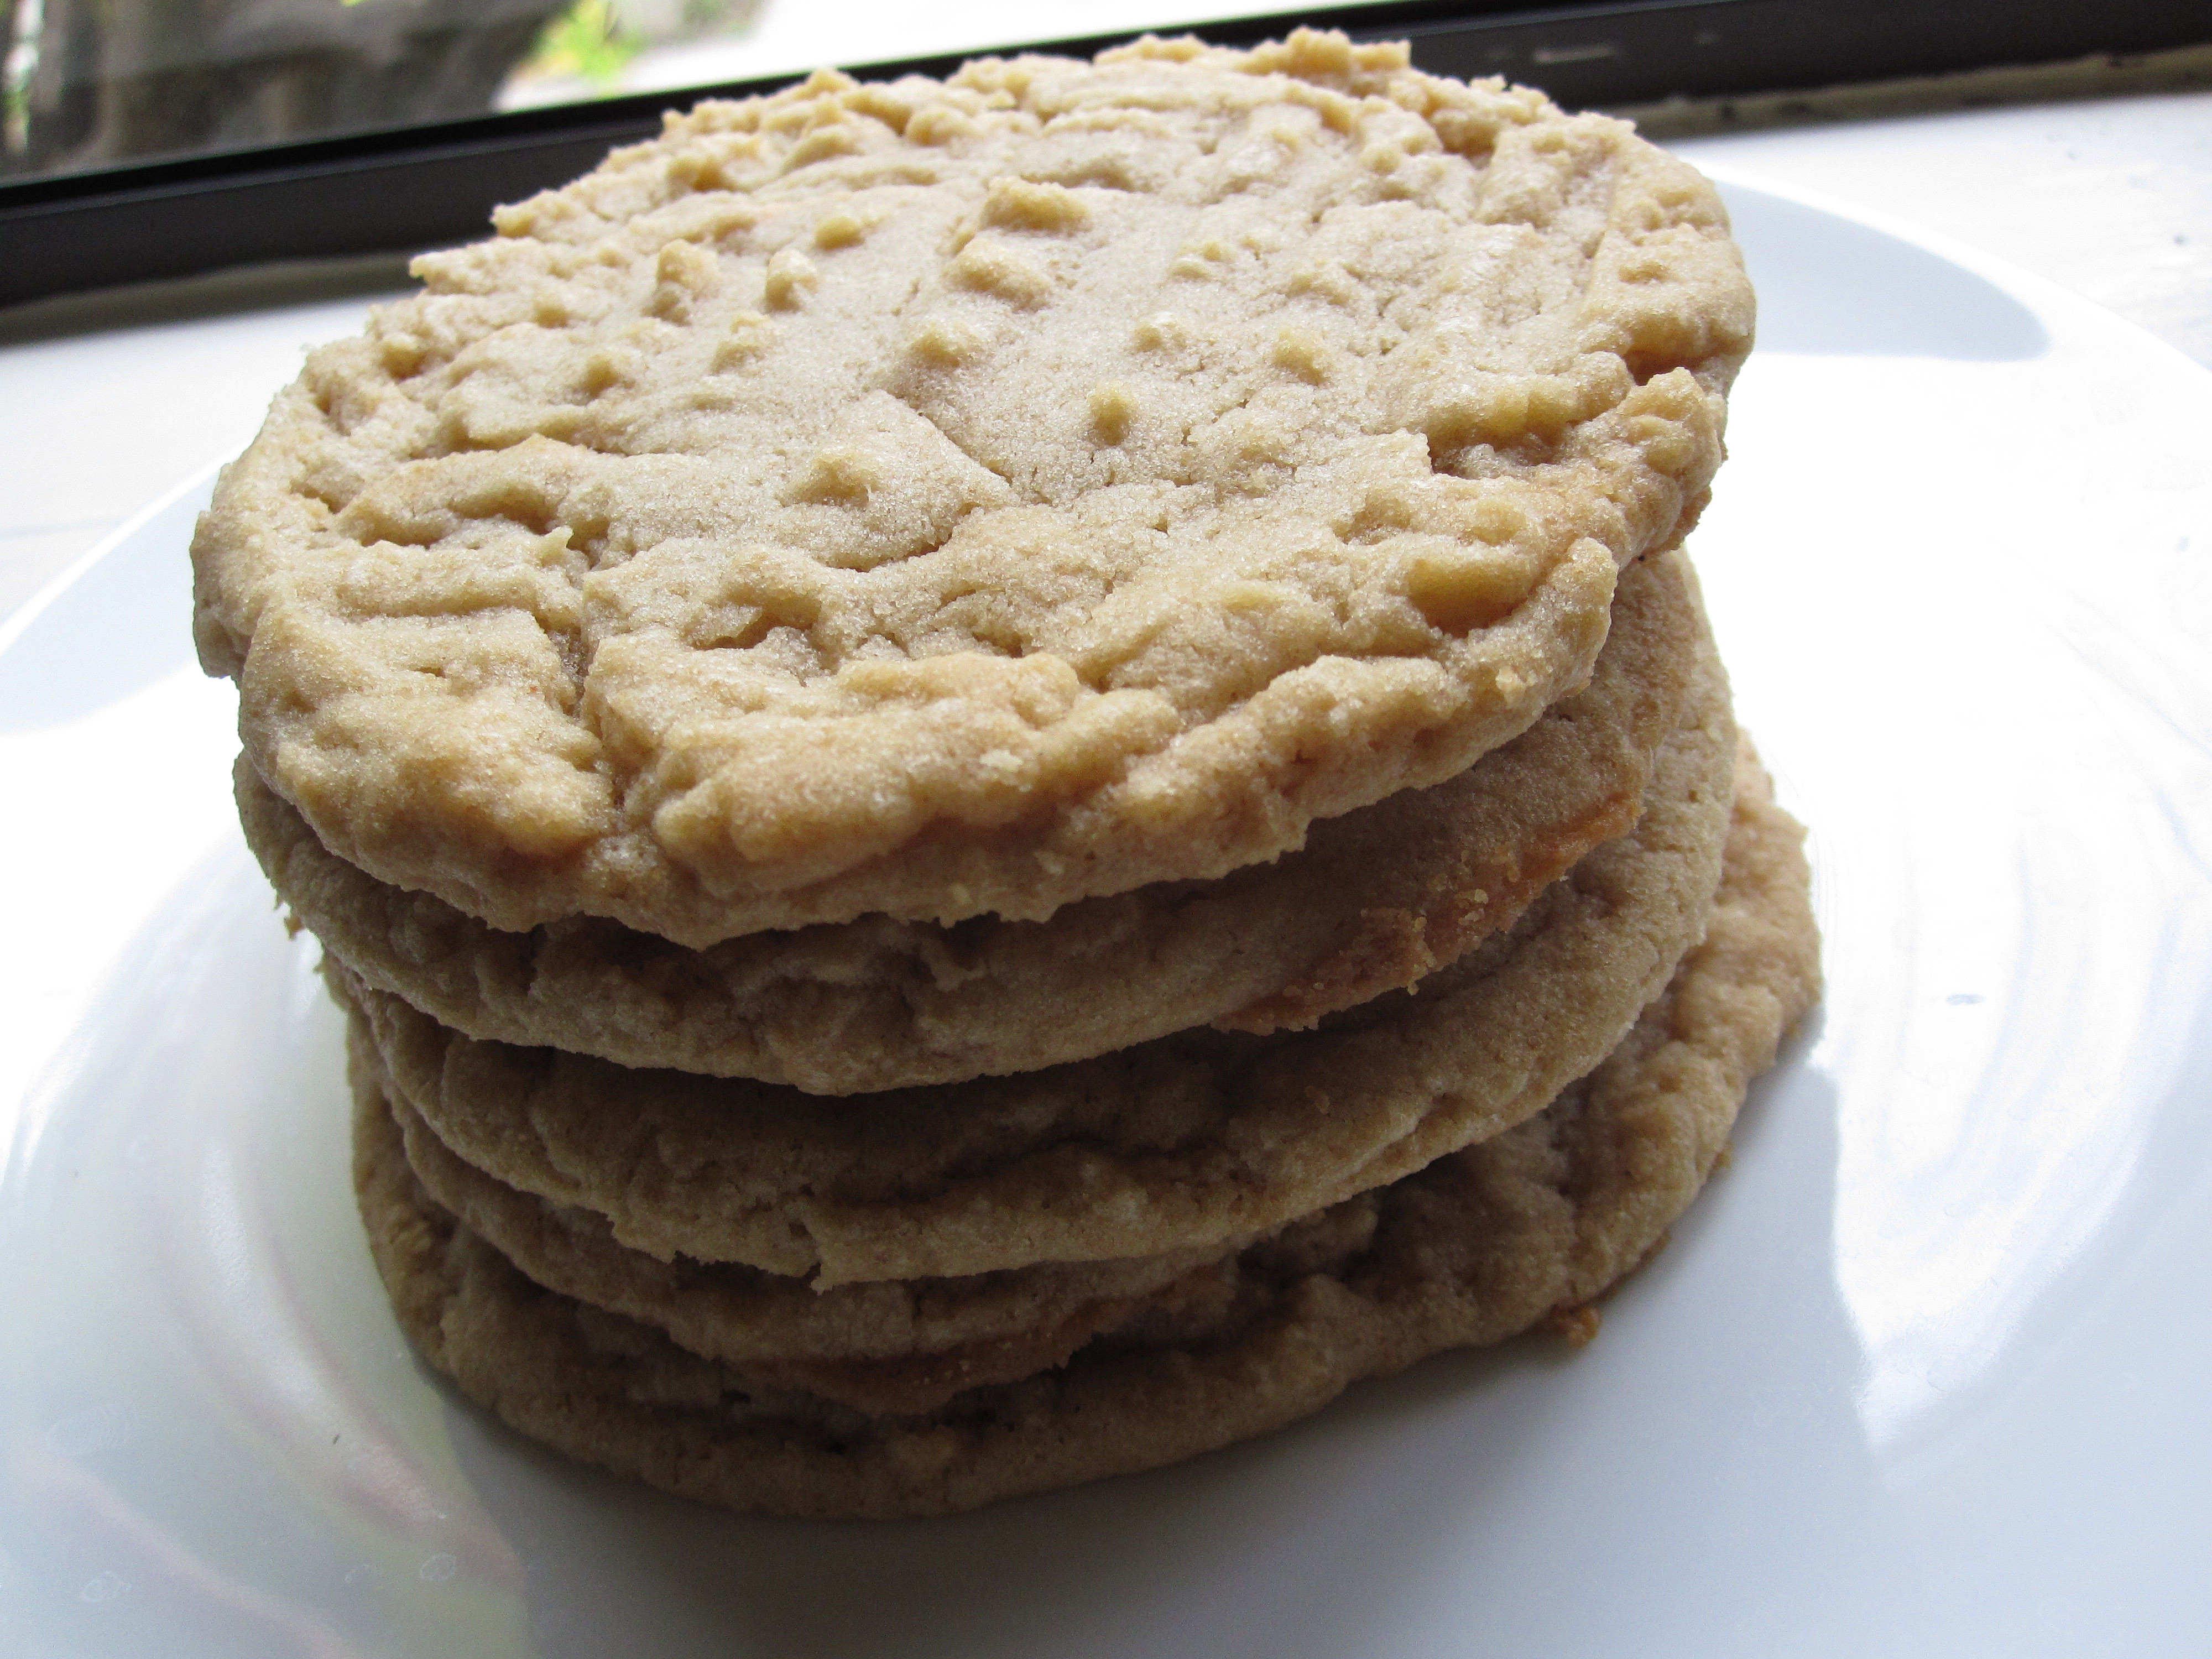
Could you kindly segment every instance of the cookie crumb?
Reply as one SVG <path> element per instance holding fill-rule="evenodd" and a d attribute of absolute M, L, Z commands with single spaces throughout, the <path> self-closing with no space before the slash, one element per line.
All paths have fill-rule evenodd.
<path fill-rule="evenodd" d="M 1587 1346 L 1598 1334 L 1601 1322 L 1601 1315 L 1595 1306 L 1586 1304 L 1570 1309 L 1555 1309 L 1545 1320 L 1546 1327 L 1565 1340 L 1571 1348 L 1578 1350 Z"/>

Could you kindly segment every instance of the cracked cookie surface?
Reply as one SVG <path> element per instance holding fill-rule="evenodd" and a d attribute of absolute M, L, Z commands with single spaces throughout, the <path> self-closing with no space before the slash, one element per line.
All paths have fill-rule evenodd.
<path fill-rule="evenodd" d="M 422 260 L 425 294 L 381 312 L 363 337 L 319 350 L 223 482 L 195 540 L 197 633 L 204 664 L 240 682 L 242 734 L 256 769 L 339 857 L 508 930 L 591 914 L 690 945 L 878 912 L 904 919 L 1025 918 L 1164 879 L 1206 879 L 1297 847 L 1311 823 L 1456 774 L 1582 682 L 1601 644 L 1618 569 L 1687 528 L 1719 459 L 1724 390 L 1750 341 L 1751 295 L 1712 190 L 1617 121 L 1562 114 L 1534 93 L 1419 75 L 1396 48 L 1307 33 L 1247 53 L 1152 41 L 1098 60 L 982 60 L 940 82 L 861 85 L 829 73 L 769 99 L 701 106 L 570 186 L 499 211 L 497 239 Z"/>
<path fill-rule="evenodd" d="M 697 951 L 599 919 L 572 919 L 518 934 L 493 930 L 434 897 L 382 884 L 325 851 L 300 817 L 240 763 L 238 799 L 249 842 L 290 909 L 355 973 L 467 1036 L 592 1054 L 618 1063 L 788 1083 L 815 1094 L 847 1094 L 1040 1069 L 1209 1023 L 1254 1033 L 1299 1025 L 1421 979 L 1498 930 L 1583 853 L 1634 823 L 1655 757 L 1712 651 L 1686 560 L 1670 552 L 1624 571 L 1607 641 L 1588 689 L 1552 706 L 1531 729 L 1453 779 L 1316 825 L 1303 850 L 1205 884 L 1165 884 L 1070 905 L 1043 923 L 979 918 L 950 929 L 880 917 L 734 939 Z"/>

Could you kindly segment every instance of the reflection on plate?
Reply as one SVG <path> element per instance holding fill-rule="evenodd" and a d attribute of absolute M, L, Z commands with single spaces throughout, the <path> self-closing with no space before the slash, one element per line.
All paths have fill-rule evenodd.
<path fill-rule="evenodd" d="M 0 957 L 0 1125 L 13 1133 L 0 1190 L 0 1650 L 41 1656 L 947 1655 L 1815 1655 L 2172 1653 L 2212 1626 L 2199 1560 L 2212 1512 L 2212 1443 L 2198 1382 L 2212 1362 L 2212 378 L 2129 327 L 2044 284 L 1801 201 L 1737 185 L 1730 198 L 1763 290 L 1765 348 L 1740 383 L 1723 487 L 1694 545 L 1747 720 L 1813 836 L 1832 992 L 1747 1111 L 1733 1165 L 1577 1356 L 1537 1342 L 1431 1362 L 1282 1435 L 1172 1470 L 926 1525 L 817 1527 L 708 1513 L 561 1462 L 453 1401 L 404 1348 L 373 1278 L 350 1208 L 337 1024 L 228 822 L 229 696 L 189 668 L 182 549 L 204 481 L 149 515 L 0 641 L 8 947 Z"/>

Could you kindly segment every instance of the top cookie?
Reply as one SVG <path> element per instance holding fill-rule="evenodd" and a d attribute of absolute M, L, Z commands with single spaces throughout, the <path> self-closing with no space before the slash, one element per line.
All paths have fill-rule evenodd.
<path fill-rule="evenodd" d="M 1021 919 L 1158 879 L 1209 878 L 1298 845 L 1308 822 L 1453 775 L 1582 681 L 1601 641 L 1616 568 L 1684 531 L 1719 459 L 1723 392 L 1750 339 L 1751 297 L 1714 193 L 1619 121 L 1564 115 L 1533 92 L 1421 76 L 1403 51 L 1304 33 L 1248 53 L 1150 40 L 1089 64 L 1038 58 L 975 62 L 951 79 L 866 85 L 829 73 L 769 99 L 702 106 L 565 189 L 500 211 L 496 240 L 418 262 L 428 292 L 379 314 L 364 337 L 319 350 L 222 484 L 194 544 L 202 660 L 240 681 L 243 732 L 256 767 L 341 857 L 511 930 L 592 913 L 689 944 L 873 912 L 945 922 L 988 911 Z"/>

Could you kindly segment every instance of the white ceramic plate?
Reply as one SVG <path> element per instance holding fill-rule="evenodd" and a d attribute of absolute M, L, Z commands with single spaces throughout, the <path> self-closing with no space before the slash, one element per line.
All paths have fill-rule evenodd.
<path fill-rule="evenodd" d="M 229 823 L 230 694 L 190 667 L 183 548 L 204 480 L 139 521 L 0 639 L 0 867 L 9 873 L 0 995 L 0 1112 L 13 1114 L 0 1209 L 0 1647 L 24 1656 L 1808 1656 L 2177 1654 L 2212 1631 L 2212 377 L 2129 326 L 2031 277 L 1741 185 L 1731 197 L 1764 295 L 1763 351 L 1741 380 L 1720 498 L 1694 543 L 1745 716 L 1814 836 L 1829 1000 L 1750 1103 L 1730 1168 L 1578 1355 L 1540 1340 L 1428 1363 L 1281 1435 L 1169 1471 L 930 1524 L 815 1527 L 709 1513 L 569 1465 L 514 1437 L 428 1378 L 397 1337 L 350 1209 L 338 1026 Z"/>

